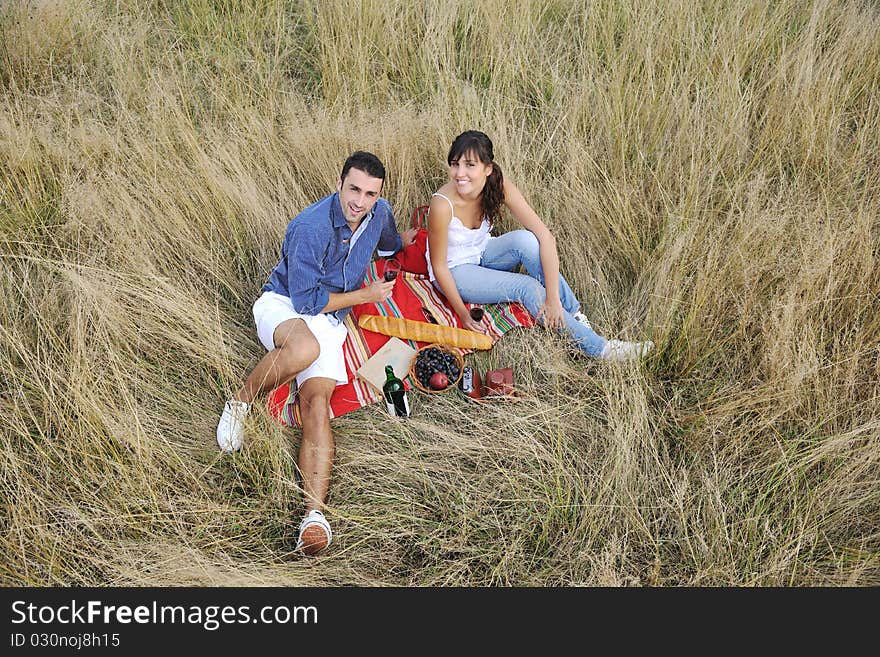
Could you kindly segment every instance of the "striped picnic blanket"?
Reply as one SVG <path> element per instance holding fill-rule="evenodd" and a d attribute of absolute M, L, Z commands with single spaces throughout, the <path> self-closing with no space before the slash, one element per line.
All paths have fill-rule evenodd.
<path fill-rule="evenodd" d="M 331 417 L 336 417 L 377 402 L 381 397 L 371 386 L 357 377 L 355 373 L 369 358 L 389 340 L 389 336 L 361 329 L 356 322 L 361 315 L 379 315 L 401 317 L 419 321 L 427 321 L 425 310 L 440 324 L 459 327 L 459 320 L 444 298 L 425 276 L 401 271 L 390 300 L 380 303 L 370 303 L 354 306 L 344 322 L 349 334 L 343 347 L 348 378 L 347 384 L 337 386 L 331 398 Z M 533 326 L 534 320 L 521 304 L 515 303 L 485 304 L 488 332 L 494 343 L 506 332 L 519 326 Z M 271 416 L 285 426 L 302 426 L 298 402 L 290 384 L 283 384 L 269 394 L 268 407 Z M 364 284 L 369 285 L 383 273 L 386 260 L 377 260 L 370 264 Z M 410 340 L 405 342 L 417 349 L 428 344 Z M 413 386 L 408 376 L 404 381 L 408 390 Z M 464 354 L 473 350 L 462 350 Z"/>

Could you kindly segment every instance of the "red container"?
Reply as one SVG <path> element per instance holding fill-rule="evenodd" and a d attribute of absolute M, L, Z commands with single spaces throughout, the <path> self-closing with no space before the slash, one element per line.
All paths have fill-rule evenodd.
<path fill-rule="evenodd" d="M 477 369 L 467 364 L 462 371 L 462 375 L 459 386 L 463 394 L 473 399 L 478 399 L 482 397 L 482 385 L 480 376 Z"/>
<path fill-rule="evenodd" d="M 512 368 L 507 367 L 486 372 L 485 386 L 483 392 L 483 396 L 506 396 L 514 394 L 513 379 L 513 375 Z"/>

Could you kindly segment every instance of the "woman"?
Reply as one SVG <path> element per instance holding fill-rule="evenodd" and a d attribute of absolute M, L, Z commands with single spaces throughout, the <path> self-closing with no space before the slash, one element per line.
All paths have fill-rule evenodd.
<path fill-rule="evenodd" d="M 482 304 L 513 301 L 522 303 L 538 322 L 551 329 L 563 329 L 586 354 L 597 358 L 620 361 L 638 358 L 647 354 L 654 346 L 652 342 L 627 342 L 606 339 L 594 332 L 586 316 L 580 312 L 580 303 L 560 273 L 555 239 L 513 183 L 504 178 L 494 158 L 492 142 L 486 134 L 478 131 L 468 131 L 459 135 L 451 145 L 447 158 L 450 180 L 432 196 L 429 213 L 427 260 L 430 280 L 445 295 L 466 330 L 482 331 L 482 325 L 472 319 L 465 303 Z M 523 228 L 497 237 L 490 236 L 491 223 L 497 218 L 503 204 Z M 528 274 L 512 273 L 521 264 Z"/>

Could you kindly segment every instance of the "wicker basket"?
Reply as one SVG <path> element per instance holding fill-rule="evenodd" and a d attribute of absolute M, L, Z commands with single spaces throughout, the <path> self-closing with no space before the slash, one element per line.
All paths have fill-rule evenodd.
<path fill-rule="evenodd" d="M 409 374 L 413 385 L 422 392 L 433 394 L 443 393 L 449 390 L 456 388 L 463 374 L 464 362 L 464 357 L 456 348 L 442 344 L 434 343 L 421 348 L 417 351 L 415 356 L 412 361 Z M 420 354 L 430 348 L 435 348 L 451 354 L 455 357 L 456 363 L 459 370 L 459 375 L 454 380 L 450 380 L 449 385 L 445 388 L 441 390 L 435 390 L 429 387 L 423 386 L 416 376 L 416 365 Z"/>

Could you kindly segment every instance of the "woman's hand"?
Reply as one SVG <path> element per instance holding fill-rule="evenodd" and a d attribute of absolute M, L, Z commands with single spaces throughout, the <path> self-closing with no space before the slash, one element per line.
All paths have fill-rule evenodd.
<path fill-rule="evenodd" d="M 543 316 L 544 327 L 551 329 L 561 329 L 565 327 L 564 311 L 560 299 L 556 300 L 546 300 L 544 304 L 539 311 L 536 319 L 540 320 Z"/>
<path fill-rule="evenodd" d="M 471 318 L 469 309 L 465 308 L 464 313 L 458 313 L 458 315 L 462 328 L 479 333 L 486 333 L 486 329 L 481 322 L 476 322 Z"/>

